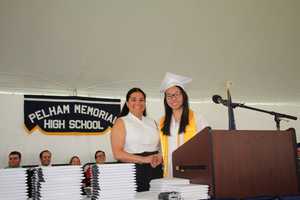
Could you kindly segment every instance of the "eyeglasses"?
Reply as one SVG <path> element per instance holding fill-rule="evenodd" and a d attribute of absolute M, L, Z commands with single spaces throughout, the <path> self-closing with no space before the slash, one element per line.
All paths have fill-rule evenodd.
<path fill-rule="evenodd" d="M 173 94 L 166 94 L 166 99 L 169 100 L 174 99 L 172 98 L 177 98 L 182 95 L 181 94 L 180 92 L 177 92 Z"/>

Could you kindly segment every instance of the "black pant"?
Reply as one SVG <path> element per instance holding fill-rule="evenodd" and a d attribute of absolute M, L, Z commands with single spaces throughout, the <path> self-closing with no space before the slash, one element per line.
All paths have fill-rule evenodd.
<path fill-rule="evenodd" d="M 137 192 L 148 191 L 150 187 L 150 184 L 149 184 L 152 179 L 160 178 L 164 177 L 163 176 L 162 164 L 161 164 L 154 168 L 152 168 L 150 164 L 135 164 L 136 168 L 136 176 Z M 137 154 L 135 155 L 146 156 L 155 154 L 158 152 L 143 152 L 145 153 Z"/>

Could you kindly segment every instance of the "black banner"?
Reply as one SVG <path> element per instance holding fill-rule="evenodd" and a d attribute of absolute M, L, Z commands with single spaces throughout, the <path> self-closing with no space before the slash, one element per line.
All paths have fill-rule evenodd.
<path fill-rule="evenodd" d="M 46 134 L 59 135 L 94 135 L 101 134 L 109 130 L 112 126 L 117 117 L 120 112 L 121 104 L 121 100 L 119 99 L 94 98 L 71 96 L 52 96 L 30 95 L 24 95 L 24 122 L 28 131 L 31 132 L 38 128 L 42 132 Z"/>

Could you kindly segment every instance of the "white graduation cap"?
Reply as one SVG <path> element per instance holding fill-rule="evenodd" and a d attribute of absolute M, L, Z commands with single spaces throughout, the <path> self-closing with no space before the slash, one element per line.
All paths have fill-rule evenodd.
<path fill-rule="evenodd" d="M 184 86 L 188 83 L 192 81 L 192 78 L 187 77 L 179 75 L 174 74 L 169 72 L 167 72 L 161 84 L 160 91 L 162 94 L 169 88 L 175 86 L 179 86 L 183 88 L 184 90 Z"/>

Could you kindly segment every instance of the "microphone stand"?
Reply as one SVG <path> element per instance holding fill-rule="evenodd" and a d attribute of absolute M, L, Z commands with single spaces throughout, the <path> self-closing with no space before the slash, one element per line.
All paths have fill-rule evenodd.
<path fill-rule="evenodd" d="M 277 130 L 280 130 L 280 122 L 282 119 L 280 118 L 285 118 L 295 120 L 297 120 L 297 117 L 293 116 L 280 113 L 272 111 L 269 111 L 265 110 L 252 107 L 248 106 L 247 106 L 243 103 L 231 103 L 231 107 L 234 108 L 239 107 L 248 109 L 260 112 L 266 113 L 274 116 L 274 121 L 276 122 L 276 126 Z"/>

